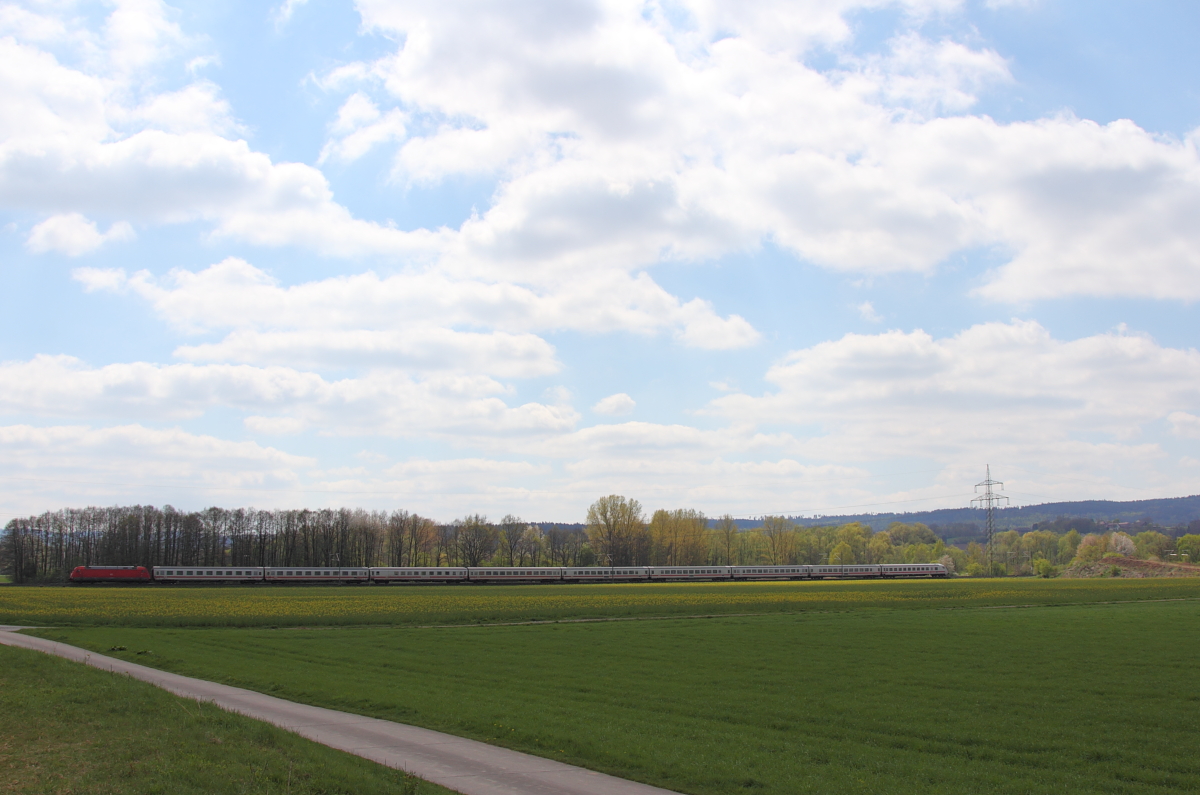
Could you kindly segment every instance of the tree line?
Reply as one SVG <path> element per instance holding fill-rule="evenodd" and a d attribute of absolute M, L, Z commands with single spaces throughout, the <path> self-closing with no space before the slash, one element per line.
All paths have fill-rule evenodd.
<path fill-rule="evenodd" d="M 62 582 L 76 565 L 350 567 L 389 566 L 792 565 L 910 563 L 939 562 L 958 573 L 972 575 L 1051 574 L 1056 566 L 1118 554 L 1162 560 L 1200 561 L 1200 533 L 1174 538 L 1153 529 L 1138 533 L 1106 532 L 1093 522 L 1082 528 L 1098 532 L 1080 533 L 1073 522 L 1056 522 L 1027 532 L 1009 531 L 996 534 L 990 556 L 978 542 L 961 548 L 948 544 L 925 524 L 895 522 L 880 532 L 860 522 L 802 528 L 785 517 L 765 516 L 758 527 L 743 530 L 729 514 L 713 520 L 695 509 L 657 510 L 647 518 L 638 500 L 610 494 L 589 506 L 586 528 L 529 523 L 509 514 L 496 523 L 477 513 L 444 524 L 408 511 L 368 511 L 359 509 L 275 510 L 211 508 L 193 513 L 151 506 L 67 509 L 9 521 L 0 544 L 0 572 L 10 572 L 16 582 Z"/>

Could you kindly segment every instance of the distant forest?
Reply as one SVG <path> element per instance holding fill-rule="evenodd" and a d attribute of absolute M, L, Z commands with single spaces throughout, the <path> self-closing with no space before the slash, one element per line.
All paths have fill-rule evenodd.
<path fill-rule="evenodd" d="M 192 512 L 149 506 L 66 509 L 9 521 L 0 540 L 0 573 L 11 573 L 17 582 L 62 582 L 73 566 L 103 564 L 273 566 L 730 565 L 913 562 L 941 562 L 957 571 L 979 573 L 988 561 L 982 549 L 984 514 L 972 509 L 805 518 L 773 516 L 749 521 L 726 516 L 714 519 L 692 509 L 660 510 L 646 518 L 638 501 L 612 495 L 598 500 L 589 510 L 588 524 L 531 523 L 510 515 L 495 523 L 478 514 L 443 524 L 407 511 L 209 509 Z M 1200 559 L 1200 495 L 1183 498 L 1129 502 L 1092 501 L 1047 504 L 998 510 L 993 562 L 1001 555 L 1003 574 L 1032 570 L 1038 559 L 1055 567 L 1095 551 L 1128 547 L 1129 553 L 1148 559 Z"/>
<path fill-rule="evenodd" d="M 1114 501 L 1100 500 L 1061 502 L 996 509 L 995 521 L 997 530 L 1033 530 L 1061 519 L 1087 519 L 1100 522 L 1152 525 L 1171 530 L 1177 535 L 1185 533 L 1189 524 L 1200 519 L 1200 494 L 1185 497 L 1130 501 Z M 790 516 L 786 518 L 799 527 L 814 527 L 862 523 L 877 531 L 885 530 L 894 523 L 927 525 L 949 543 L 960 545 L 983 539 L 986 519 L 984 510 L 971 508 L 953 508 L 917 512 L 829 515 L 806 517 Z M 734 519 L 740 529 L 748 530 L 760 528 L 763 518 Z M 563 528 L 585 529 L 584 523 L 559 524 Z M 715 526 L 718 519 L 710 519 L 710 526 Z"/>
<path fill-rule="evenodd" d="M 1200 494 L 1185 497 L 1129 501 L 1094 500 L 1050 503 L 996 509 L 995 520 L 997 530 L 1030 530 L 1066 518 L 1088 519 L 1100 522 L 1152 525 L 1175 530 L 1176 535 L 1183 534 L 1190 523 L 1200 519 Z M 883 530 L 896 521 L 907 524 L 918 523 L 928 525 L 949 543 L 958 544 L 982 540 L 986 521 L 985 511 L 975 508 L 953 508 L 914 512 L 816 516 L 811 518 L 787 517 L 802 528 L 858 522 L 871 526 L 875 530 Z M 740 519 L 738 525 L 747 529 L 759 526 L 762 520 Z"/>

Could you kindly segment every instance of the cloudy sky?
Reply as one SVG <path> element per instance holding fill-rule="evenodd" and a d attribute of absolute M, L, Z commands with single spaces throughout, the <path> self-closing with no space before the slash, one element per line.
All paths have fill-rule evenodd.
<path fill-rule="evenodd" d="M 124 504 L 403 508 L 446 520 L 472 512 L 578 522 L 593 499 L 615 491 L 653 508 L 689 507 L 742 516 L 965 506 L 989 463 L 1015 504 L 1086 498 L 1135 499 L 1200 493 L 1200 48 L 1200 6 L 1193 2 L 1080 0 L 508 0 L 34 1 L 0 4 L 0 519 L 65 506 Z"/>

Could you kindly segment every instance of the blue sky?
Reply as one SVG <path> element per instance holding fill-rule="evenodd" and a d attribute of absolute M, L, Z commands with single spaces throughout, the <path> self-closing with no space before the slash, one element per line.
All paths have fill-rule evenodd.
<path fill-rule="evenodd" d="M 963 506 L 989 463 L 1016 504 L 1083 498 L 1132 499 L 1193 494 L 1200 474 L 1200 355 L 1195 348 L 1200 275 L 1200 56 L 1194 46 L 1200 11 L 1190 3 L 921 0 L 758 3 L 692 2 L 72 2 L 0 4 L 0 287 L 0 519 L 65 506 L 118 503 L 403 508 L 446 520 L 471 513 L 578 522 L 596 497 L 619 492 L 651 509 L 685 507 L 740 516 Z"/>

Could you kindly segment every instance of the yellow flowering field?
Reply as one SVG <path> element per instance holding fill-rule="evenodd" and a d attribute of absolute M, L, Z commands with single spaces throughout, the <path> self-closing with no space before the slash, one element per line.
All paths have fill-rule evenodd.
<path fill-rule="evenodd" d="M 280 626 L 368 624 L 399 625 L 752 613 L 855 610 L 867 608 L 964 607 L 1200 598 L 1200 581 L 1168 579 L 1093 580 L 967 579 L 943 581 L 612 584 L 608 585 L 442 586 L 364 586 L 282 587 L 276 586 L 0 587 L 0 624 L 42 625 L 213 626 Z"/>

